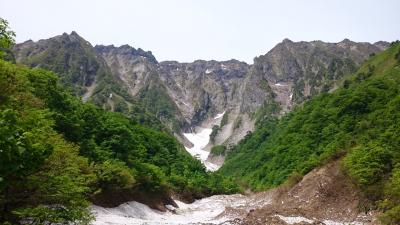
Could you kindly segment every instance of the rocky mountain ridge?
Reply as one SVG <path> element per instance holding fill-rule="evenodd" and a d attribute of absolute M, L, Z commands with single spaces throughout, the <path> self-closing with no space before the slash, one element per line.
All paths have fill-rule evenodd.
<path fill-rule="evenodd" d="M 34 67 L 40 67 L 52 70 L 60 74 L 62 82 L 85 100 L 93 101 L 107 109 L 129 113 L 133 105 L 138 102 L 163 122 L 187 147 L 192 146 L 181 133 L 188 132 L 195 132 L 202 127 L 211 128 L 211 123 L 216 115 L 225 112 L 223 121 L 216 130 L 214 141 L 204 149 L 210 150 L 212 146 L 235 144 L 256 126 L 256 122 L 267 116 L 282 114 L 316 94 L 333 90 L 344 76 L 353 72 L 367 57 L 384 49 L 389 45 L 385 42 L 369 43 L 357 43 L 346 39 L 338 43 L 325 43 L 320 41 L 304 42 L 293 42 L 287 39 L 280 43 L 264 55 L 255 58 L 252 65 L 236 60 L 222 61 L 224 62 L 197 60 L 191 63 L 181 63 L 174 61 L 158 62 L 152 53 L 125 45 L 119 47 L 98 45 L 94 47 L 75 32 L 36 42 L 28 41 L 15 46 L 14 51 L 17 62 Z"/>

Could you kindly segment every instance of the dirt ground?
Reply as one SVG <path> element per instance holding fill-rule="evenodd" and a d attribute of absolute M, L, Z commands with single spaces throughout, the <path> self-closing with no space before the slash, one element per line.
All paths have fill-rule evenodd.
<path fill-rule="evenodd" d="M 340 170 L 340 162 L 337 160 L 314 170 L 308 174 L 298 183 L 292 187 L 282 186 L 264 193 L 259 193 L 258 200 L 265 195 L 272 198 L 270 204 L 252 210 L 241 220 L 232 221 L 232 224 L 255 225 L 263 224 L 280 225 L 292 224 L 301 225 L 310 224 L 317 225 L 325 225 L 354 224 L 359 225 L 363 224 L 368 225 L 376 225 L 380 223 L 376 220 L 377 212 L 373 211 L 366 212 L 364 207 L 365 201 L 357 191 L 357 190 L 347 178 Z"/>

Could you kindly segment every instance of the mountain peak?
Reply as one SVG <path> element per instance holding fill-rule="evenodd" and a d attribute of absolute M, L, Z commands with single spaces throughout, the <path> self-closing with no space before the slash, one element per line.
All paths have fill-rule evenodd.
<path fill-rule="evenodd" d="M 288 38 L 286 38 L 281 42 L 285 44 L 289 43 L 293 43 L 293 41 Z"/>
<path fill-rule="evenodd" d="M 119 54 L 128 55 L 145 57 L 146 58 L 150 61 L 154 63 L 157 63 L 157 61 L 155 57 L 152 53 L 151 51 L 144 51 L 144 50 L 140 48 L 136 49 L 133 47 L 127 44 L 125 44 L 118 47 L 117 47 L 113 45 L 103 46 L 105 45 L 97 45 L 95 46 L 95 50 L 100 53 L 117 52 L 119 52 Z"/>
<path fill-rule="evenodd" d="M 75 36 L 80 37 L 76 31 L 72 31 L 70 34 L 70 36 Z"/>
<path fill-rule="evenodd" d="M 344 39 L 340 42 L 338 43 L 348 44 L 350 44 L 354 43 L 354 42 L 347 38 Z"/>

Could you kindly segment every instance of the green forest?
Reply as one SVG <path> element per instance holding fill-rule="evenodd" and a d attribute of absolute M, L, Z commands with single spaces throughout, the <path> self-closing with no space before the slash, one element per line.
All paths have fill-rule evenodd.
<path fill-rule="evenodd" d="M 386 212 L 381 219 L 387 224 L 396 224 L 400 223 L 400 100 L 400 42 L 394 42 L 389 49 L 370 58 L 355 74 L 346 78 L 343 82 L 342 87 L 331 93 L 324 93 L 301 105 L 280 119 L 269 117 L 259 122 L 256 130 L 241 141 L 229 154 L 219 173 L 225 176 L 231 176 L 244 183 L 248 184 L 250 188 L 256 191 L 264 190 L 281 184 L 292 176 L 304 175 L 312 169 L 324 164 L 330 160 L 341 159 L 344 171 L 371 201 L 373 206 L 380 208 Z"/>
<path fill-rule="evenodd" d="M 112 196 L 123 196 L 127 199 L 139 196 L 150 196 L 162 200 L 169 199 L 172 193 L 177 194 L 187 199 L 199 198 L 215 194 L 239 192 L 238 186 L 231 181 L 219 175 L 207 172 L 202 164 L 190 156 L 176 139 L 164 129 L 155 129 L 145 123 L 138 123 L 143 119 L 139 109 L 129 117 L 119 113 L 106 111 L 92 104 L 85 104 L 61 87 L 56 74 L 42 69 L 31 69 L 21 65 L 14 64 L 8 49 L 13 45 L 15 34 L 8 30 L 7 21 L 1 19 L 0 52 L 0 123 L 0 223 L 11 224 L 24 221 L 31 224 L 55 223 L 60 224 L 88 224 L 93 218 L 88 208 L 91 202 L 106 204 L 122 204 Z"/>

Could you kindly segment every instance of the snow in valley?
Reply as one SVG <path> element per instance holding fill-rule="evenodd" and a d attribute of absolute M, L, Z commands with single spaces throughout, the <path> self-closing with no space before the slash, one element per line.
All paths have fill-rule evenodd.
<path fill-rule="evenodd" d="M 208 144 L 210 140 L 210 135 L 212 131 L 212 129 L 210 128 L 198 127 L 196 128 L 197 132 L 190 133 L 186 133 L 182 134 L 194 145 L 190 148 L 186 147 L 185 148 L 190 154 L 201 161 L 209 171 L 215 171 L 220 168 L 219 167 L 219 166 L 207 161 L 210 152 L 203 149 L 208 145 Z M 225 113 L 225 111 L 222 113 L 218 114 L 214 117 L 214 121 L 209 125 L 215 125 L 220 123 L 220 119 L 222 118 Z"/>
<path fill-rule="evenodd" d="M 166 212 L 162 212 L 154 210 L 143 204 L 134 201 L 122 204 L 120 206 L 113 208 L 105 208 L 97 206 L 92 206 L 92 211 L 96 218 L 92 225 L 145 225 L 158 225 L 163 224 L 167 225 L 204 224 L 230 224 L 230 222 L 236 218 L 241 218 L 251 209 L 250 205 L 260 207 L 270 202 L 267 200 L 262 200 L 249 197 L 239 194 L 235 194 L 233 195 L 217 195 L 197 200 L 189 205 L 182 202 L 175 200 L 179 207 L 180 208 L 175 208 L 172 206 L 166 206 L 169 210 Z"/>

